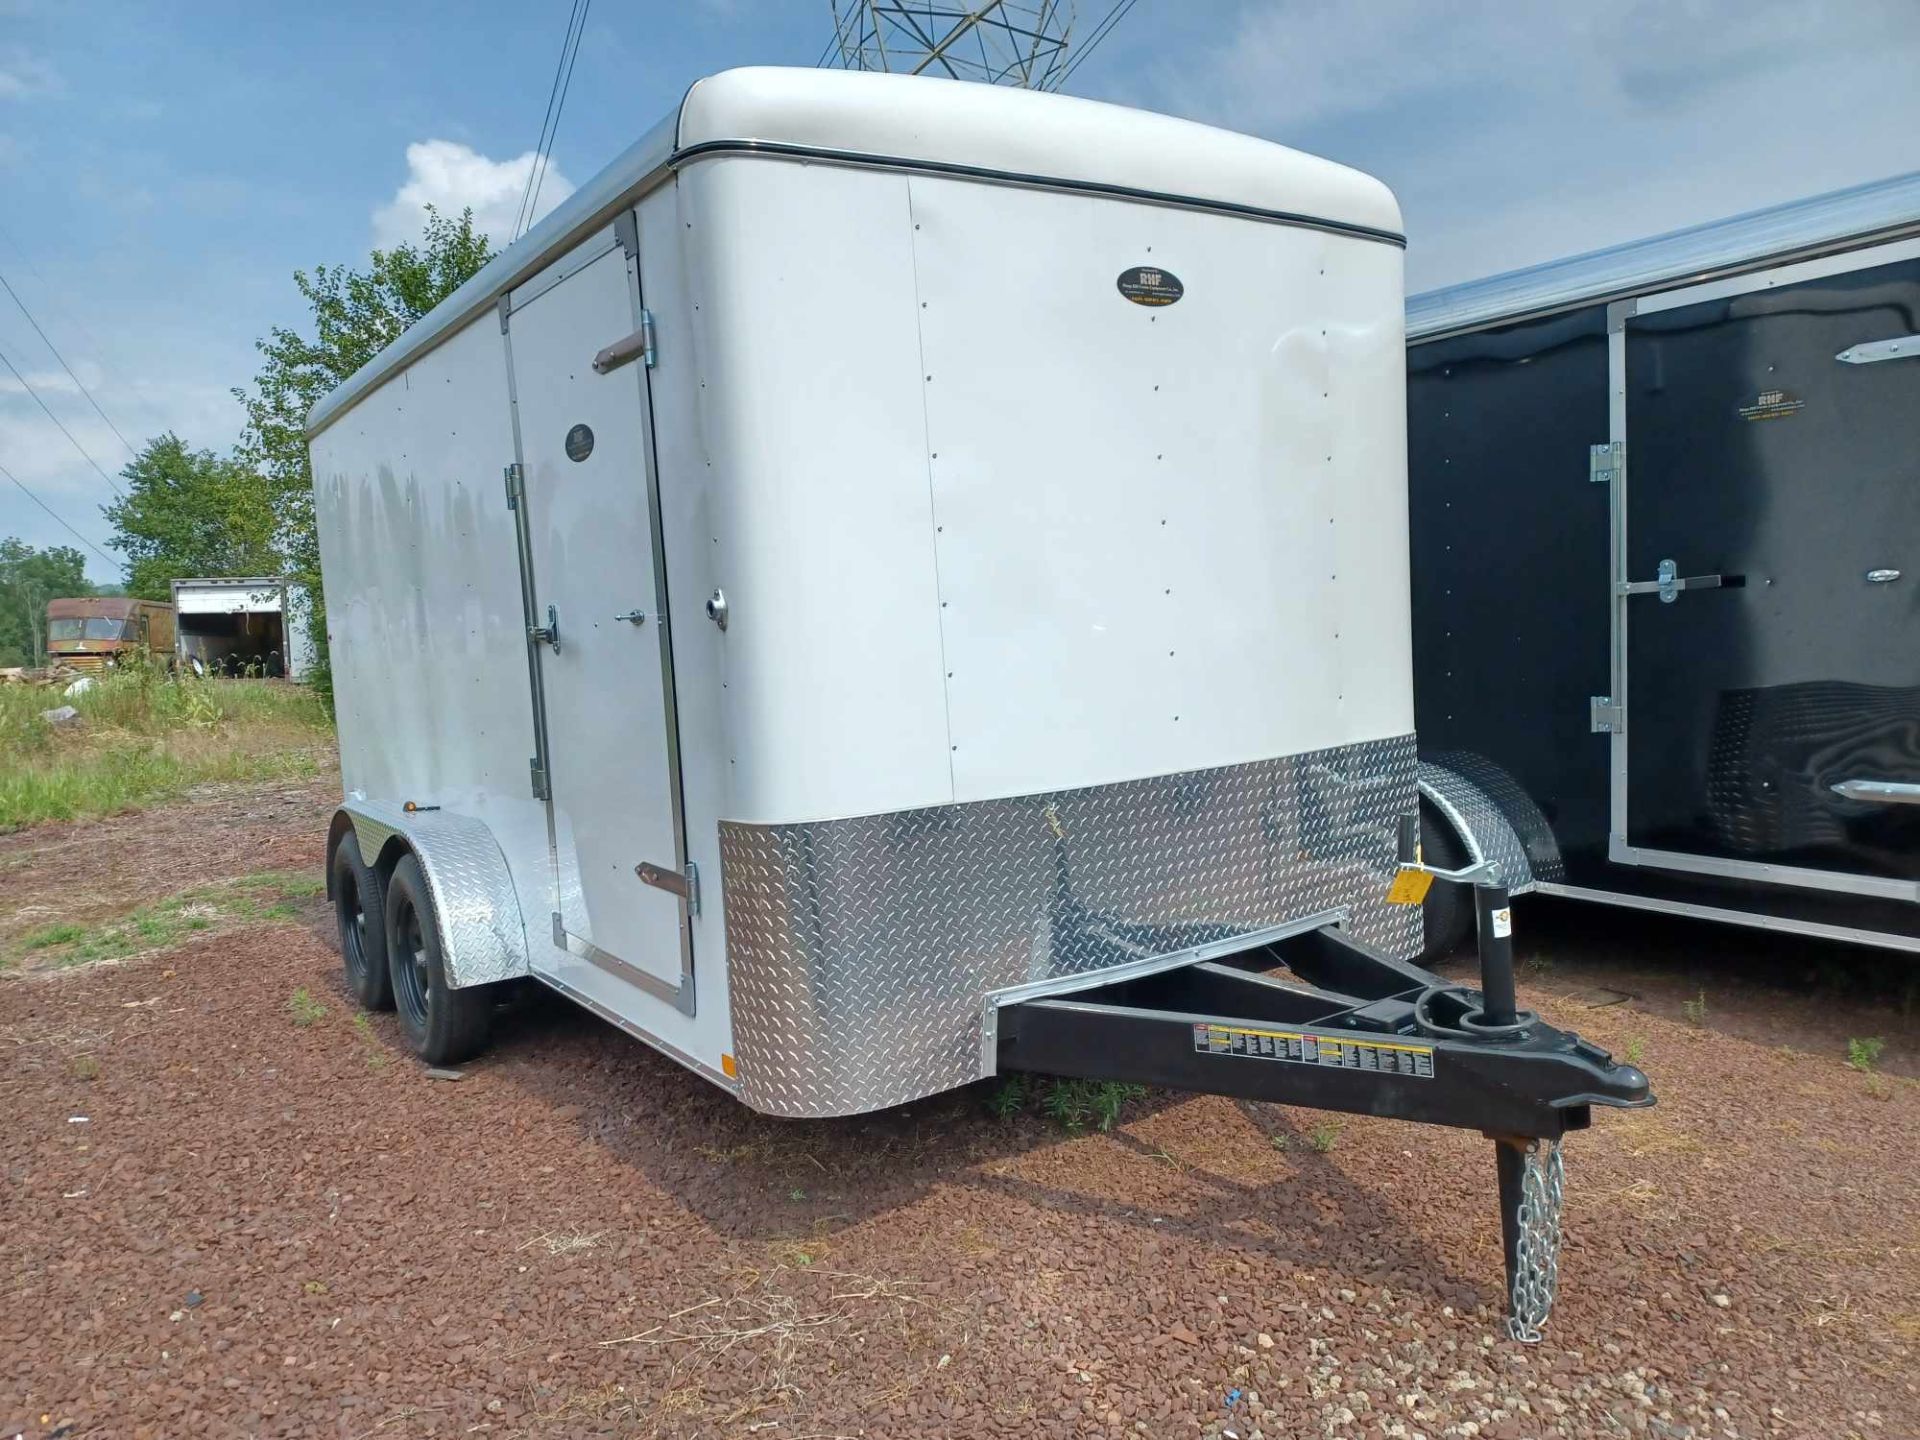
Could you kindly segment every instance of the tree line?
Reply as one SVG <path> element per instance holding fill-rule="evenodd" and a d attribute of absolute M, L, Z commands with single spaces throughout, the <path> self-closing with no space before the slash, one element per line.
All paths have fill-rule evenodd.
<path fill-rule="evenodd" d="M 126 493 L 101 511 L 113 529 L 107 545 L 124 555 L 124 594 L 166 601 L 174 579 L 226 575 L 284 575 L 306 586 L 313 602 L 309 623 L 324 679 L 325 621 L 305 422 L 311 408 L 462 284 L 492 256 L 490 240 L 475 230 L 471 210 L 454 219 L 429 209 L 420 242 L 373 250 L 366 268 L 324 265 L 292 276 L 307 313 L 300 327 L 276 327 L 255 345 L 263 359 L 252 384 L 233 390 L 246 418 L 238 441 L 228 454 L 196 448 L 172 432 L 151 437 L 120 474 Z M 0 665 L 33 664 L 46 599 L 93 594 L 80 552 L 67 546 L 38 549 L 10 537 L 0 540 Z"/>

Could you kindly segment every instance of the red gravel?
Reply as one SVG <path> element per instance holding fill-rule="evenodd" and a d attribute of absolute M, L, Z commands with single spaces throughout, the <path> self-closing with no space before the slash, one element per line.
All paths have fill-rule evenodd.
<path fill-rule="evenodd" d="M 1627 1003 L 1589 1007 L 1562 994 L 1581 986 L 1578 921 L 1557 920 L 1552 964 L 1525 998 L 1619 1052 L 1638 1037 L 1662 1104 L 1571 1137 L 1562 1300 L 1541 1347 L 1494 1340 L 1499 1271 L 1491 1147 L 1477 1136 L 1349 1118 L 1324 1152 L 1312 1144 L 1319 1113 L 1162 1095 L 1131 1107 L 1114 1134 L 1066 1138 L 1041 1119 L 991 1120 L 980 1089 L 853 1121 L 793 1123 L 760 1118 L 649 1050 L 557 1001 L 522 1004 L 491 1054 L 456 1083 L 431 1081 L 403 1052 L 391 1017 L 356 1025 L 318 906 L 307 924 L 253 928 L 111 967 L 1 979 L 0 1435 L 143 1436 L 1009 1436 L 1909 1436 L 1920 1432 L 1920 1253 L 1912 1203 L 1920 1114 L 1917 1088 Z M 302 987 L 328 1012 L 301 1026 L 287 1004 Z M 1623 984 L 1613 929 L 1604 984 Z M 1708 1015 L 1738 1007 L 1714 990 Z"/>

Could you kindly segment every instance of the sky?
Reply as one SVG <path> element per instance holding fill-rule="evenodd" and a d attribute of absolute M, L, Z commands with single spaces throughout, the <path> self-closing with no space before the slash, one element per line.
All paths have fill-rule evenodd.
<path fill-rule="evenodd" d="M 99 513 L 131 445 L 170 429 L 193 446 L 225 451 L 241 427 L 233 390 L 255 374 L 257 337 L 304 317 L 291 273 L 321 264 L 364 264 L 370 248 L 416 235 L 422 205 L 469 206 L 498 239 L 510 230 L 545 108 L 570 0 L 285 4 L 207 0 L 0 0 L 0 274 L 26 308 L 0 290 L 0 348 L 52 413 L 0 365 L 0 464 L 95 545 L 111 532 Z M 1920 168 L 1920 0 L 1140 0 L 1071 77 L 1069 92 L 1244 130 L 1370 171 L 1394 187 L 1407 220 L 1409 290 L 1427 289 Z M 695 78 L 735 64 L 815 65 L 832 34 L 831 0 L 599 0 L 591 9 L 541 199 L 549 209 L 665 114 Z M 68 530 L 0 478 L 0 531 L 37 545 L 76 544 Z M 91 579 L 119 580 L 117 552 L 88 553 Z M 1078 28 L 1091 30 L 1112 0 L 1079 0 Z M 25 312 L 72 366 L 67 374 Z"/>

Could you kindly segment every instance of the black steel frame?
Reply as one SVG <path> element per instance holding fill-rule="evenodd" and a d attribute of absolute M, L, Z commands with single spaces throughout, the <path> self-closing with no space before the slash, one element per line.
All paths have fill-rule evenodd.
<path fill-rule="evenodd" d="M 1001 1007 L 996 1020 L 999 1068 L 1085 1079 L 1128 1082 L 1479 1130 L 1495 1141 L 1508 1296 L 1517 1296 L 1523 1168 L 1528 1147 L 1589 1126 L 1593 1105 L 1636 1108 L 1655 1103 L 1645 1074 L 1579 1037 L 1516 1009 L 1507 892 L 1495 884 L 1475 886 L 1482 984 L 1476 992 L 1359 943 L 1335 928 L 1322 929 L 1216 960 L 1119 980 L 1064 996 L 1021 1000 Z"/>

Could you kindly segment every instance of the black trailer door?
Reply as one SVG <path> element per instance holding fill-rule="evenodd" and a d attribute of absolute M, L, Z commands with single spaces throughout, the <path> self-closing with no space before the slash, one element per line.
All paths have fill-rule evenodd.
<path fill-rule="evenodd" d="M 1910 241 L 1613 306 L 1613 439 L 1625 441 L 1624 477 L 1616 479 L 1615 696 L 1625 712 L 1614 742 L 1614 860 L 1907 899 L 1920 898 L 1920 524 L 1920 243 Z"/>

